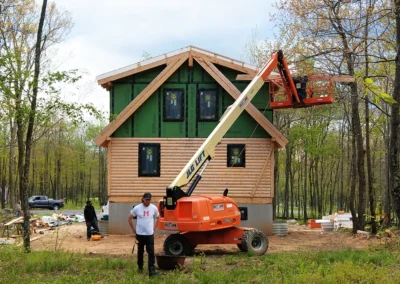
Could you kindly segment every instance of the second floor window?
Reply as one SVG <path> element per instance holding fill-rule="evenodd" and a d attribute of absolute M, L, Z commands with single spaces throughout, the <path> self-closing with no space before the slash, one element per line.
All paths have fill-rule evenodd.
<path fill-rule="evenodd" d="M 183 121 L 184 119 L 184 115 L 183 90 L 181 89 L 165 89 L 164 92 L 164 121 Z"/>
<path fill-rule="evenodd" d="M 200 121 L 214 121 L 218 120 L 218 116 L 217 95 L 217 91 L 214 89 L 201 89 L 199 90 L 198 99 L 198 104 L 199 108 L 198 119 Z"/>

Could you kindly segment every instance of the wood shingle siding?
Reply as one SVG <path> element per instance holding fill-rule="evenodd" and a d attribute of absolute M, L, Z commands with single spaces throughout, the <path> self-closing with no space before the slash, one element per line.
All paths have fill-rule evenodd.
<path fill-rule="evenodd" d="M 180 138 L 111 138 L 109 146 L 109 173 L 108 177 L 110 201 L 119 202 L 140 202 L 141 194 L 148 191 L 153 194 L 155 201 L 165 196 L 165 189 L 175 178 L 199 147 L 205 139 L 199 138 L 184 139 Z M 273 156 L 274 144 L 271 139 L 265 138 L 244 139 L 240 138 L 225 138 L 216 148 L 216 155 L 203 173 L 203 177 L 195 190 L 194 195 L 209 194 L 222 195 L 225 188 L 229 188 L 229 196 L 241 202 L 268 204 L 272 202 L 273 192 Z M 160 177 L 138 177 L 138 143 L 160 143 L 161 162 Z M 227 167 L 227 144 L 246 144 L 246 167 Z"/>

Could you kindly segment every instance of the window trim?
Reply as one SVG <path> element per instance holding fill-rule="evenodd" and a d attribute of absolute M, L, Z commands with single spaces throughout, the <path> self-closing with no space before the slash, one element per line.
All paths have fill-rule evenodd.
<path fill-rule="evenodd" d="M 219 110 L 218 112 L 219 106 L 219 101 L 218 88 L 199 88 L 197 94 L 197 121 L 202 122 L 214 122 L 219 120 Z M 200 93 L 202 92 L 206 92 L 208 91 L 214 91 L 215 93 L 216 98 L 215 105 L 216 103 L 215 110 L 215 118 L 211 119 L 201 118 L 200 115 Z"/>
<path fill-rule="evenodd" d="M 182 88 L 165 88 L 163 91 L 163 121 L 165 122 L 184 121 L 184 102 L 185 104 L 184 95 L 185 97 L 184 89 Z M 167 92 L 171 92 L 169 91 L 180 91 L 181 93 L 181 106 L 180 110 L 181 114 L 181 118 L 166 118 L 166 107 L 167 109 L 166 98 Z"/>
<path fill-rule="evenodd" d="M 241 167 L 245 168 L 246 166 L 246 144 L 227 144 L 227 167 Z M 239 164 L 231 164 L 231 154 L 230 154 L 232 150 L 231 149 L 235 147 L 241 147 L 242 149 L 241 154 L 242 152 L 241 159 L 241 163 Z"/>
<path fill-rule="evenodd" d="M 138 148 L 138 177 L 160 177 L 160 170 L 161 152 L 161 144 L 159 143 L 139 143 Z M 154 174 L 150 173 L 145 173 L 147 174 L 141 173 L 141 162 L 143 158 L 141 154 L 142 153 L 141 148 L 143 147 L 147 147 L 149 146 L 154 146 L 158 147 L 158 158 L 156 162 L 157 164 L 157 173 Z"/>

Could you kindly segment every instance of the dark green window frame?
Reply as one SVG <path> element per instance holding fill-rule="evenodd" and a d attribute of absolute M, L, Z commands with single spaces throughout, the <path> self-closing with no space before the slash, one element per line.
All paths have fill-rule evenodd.
<path fill-rule="evenodd" d="M 163 120 L 168 122 L 169 121 L 183 121 L 184 119 L 184 90 L 182 89 L 164 89 L 163 104 Z"/>
<path fill-rule="evenodd" d="M 158 143 L 139 143 L 139 147 L 138 176 L 141 177 L 160 177 L 160 155 L 161 157 L 160 144 Z"/>
<path fill-rule="evenodd" d="M 227 147 L 227 167 L 245 167 L 245 160 L 246 156 L 245 149 L 245 144 L 228 144 Z"/>
<path fill-rule="evenodd" d="M 217 89 L 199 89 L 197 98 L 198 112 L 197 110 L 198 121 L 218 121 L 218 93 Z"/>

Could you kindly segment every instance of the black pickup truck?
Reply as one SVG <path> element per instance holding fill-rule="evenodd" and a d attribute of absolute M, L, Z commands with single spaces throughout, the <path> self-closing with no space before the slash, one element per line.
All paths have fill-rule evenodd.
<path fill-rule="evenodd" d="M 29 207 L 32 208 L 44 208 L 58 210 L 64 206 L 64 200 L 56 200 L 50 199 L 46 196 L 42 195 L 36 195 L 38 196 L 33 196 L 28 199 Z"/>

